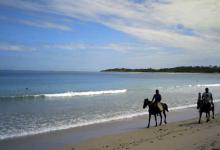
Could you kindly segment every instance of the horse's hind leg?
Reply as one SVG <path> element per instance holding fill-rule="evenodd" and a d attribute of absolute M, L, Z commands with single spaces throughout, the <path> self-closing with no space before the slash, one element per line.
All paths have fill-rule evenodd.
<path fill-rule="evenodd" d="M 200 112 L 199 116 L 199 120 L 198 122 L 200 125 L 201 121 L 202 113 Z"/>
<path fill-rule="evenodd" d="M 212 112 L 212 117 L 214 120 L 214 107 L 213 105 Z"/>
<path fill-rule="evenodd" d="M 207 118 L 206 122 L 209 122 L 210 120 L 210 112 L 207 112 Z"/>
<path fill-rule="evenodd" d="M 155 126 L 157 126 L 157 114 L 154 115 L 155 119 L 155 124 L 156 122 Z"/>
<path fill-rule="evenodd" d="M 159 116 L 160 114 L 160 126 L 162 123 L 162 114 L 160 112 Z"/>
<path fill-rule="evenodd" d="M 214 116 L 214 109 L 212 112 L 212 119 L 216 118 Z"/>
<path fill-rule="evenodd" d="M 166 113 L 167 112 L 163 111 L 164 119 L 164 123 L 167 124 L 166 117 Z"/>
<path fill-rule="evenodd" d="M 149 114 L 149 117 L 148 124 L 147 128 L 151 127 L 150 126 L 151 114 Z"/>

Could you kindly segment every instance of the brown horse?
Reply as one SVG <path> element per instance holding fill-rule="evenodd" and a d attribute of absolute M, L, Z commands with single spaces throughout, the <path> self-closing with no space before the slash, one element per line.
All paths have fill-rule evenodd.
<path fill-rule="evenodd" d="M 167 123 L 166 120 L 166 110 L 168 113 L 168 107 L 166 103 L 161 103 L 162 105 L 162 109 L 163 107 L 162 111 L 157 107 L 157 105 L 154 105 L 156 104 L 152 102 L 147 99 L 144 100 L 143 109 L 147 107 L 148 105 L 149 109 L 149 119 L 147 128 L 151 127 L 150 126 L 151 115 L 154 115 L 155 116 L 155 120 L 156 124 L 155 126 L 157 126 L 157 115 L 161 116 L 160 117 L 160 123 L 159 125 L 163 124 L 162 123 L 162 112 L 163 112 L 164 117 L 164 121 L 165 125 Z"/>
<path fill-rule="evenodd" d="M 198 100 L 197 107 L 199 110 L 199 119 L 198 123 L 201 123 L 201 119 L 203 111 L 205 114 L 206 112 L 206 116 L 207 120 L 206 119 L 207 123 L 210 119 L 210 111 L 212 111 L 212 117 L 214 120 L 214 104 L 213 104 L 209 102 L 205 102 L 204 100 L 200 100 L 199 102 Z"/>

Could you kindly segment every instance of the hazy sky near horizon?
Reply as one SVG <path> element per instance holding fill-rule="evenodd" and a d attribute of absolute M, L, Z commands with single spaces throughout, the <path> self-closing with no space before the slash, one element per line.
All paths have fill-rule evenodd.
<path fill-rule="evenodd" d="M 67 70 L 90 71 L 97 71 L 102 69 L 118 67 L 137 68 L 144 68 L 151 67 L 155 68 L 180 66 L 185 65 L 220 65 L 220 0 L 92 0 L 0 0 L 0 69 L 45 70 Z"/>

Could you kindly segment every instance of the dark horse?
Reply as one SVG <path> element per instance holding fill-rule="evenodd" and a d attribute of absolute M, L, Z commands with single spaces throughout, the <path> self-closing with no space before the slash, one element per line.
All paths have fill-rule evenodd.
<path fill-rule="evenodd" d="M 149 109 L 149 119 L 147 128 L 151 127 L 150 126 L 151 115 L 154 115 L 155 116 L 155 120 L 156 124 L 155 126 L 157 126 L 157 115 L 161 116 L 160 117 L 160 123 L 159 125 L 163 124 L 162 123 L 162 112 L 163 112 L 164 117 L 164 121 L 165 125 L 167 123 L 166 120 L 166 110 L 168 113 L 168 107 L 166 103 L 161 103 L 163 108 L 162 111 L 158 108 L 155 104 L 155 103 L 152 102 L 147 99 L 144 100 L 143 109 L 147 107 L 148 105 Z"/>
<path fill-rule="evenodd" d="M 206 119 L 207 123 L 210 119 L 210 111 L 212 111 L 212 117 L 214 120 L 214 104 L 212 104 L 209 102 L 205 102 L 204 100 L 200 100 L 199 102 L 198 100 L 197 107 L 198 109 L 199 107 L 199 119 L 198 123 L 202 122 L 201 121 L 202 113 L 205 112 L 206 114 L 206 115 L 207 121 Z"/>

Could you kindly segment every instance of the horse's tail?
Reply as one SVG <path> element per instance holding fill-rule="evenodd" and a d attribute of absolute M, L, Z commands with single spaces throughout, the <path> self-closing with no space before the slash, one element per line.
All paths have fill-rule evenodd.
<path fill-rule="evenodd" d="M 164 110 L 168 112 L 169 112 L 168 107 L 168 106 L 165 102 L 164 105 Z"/>

